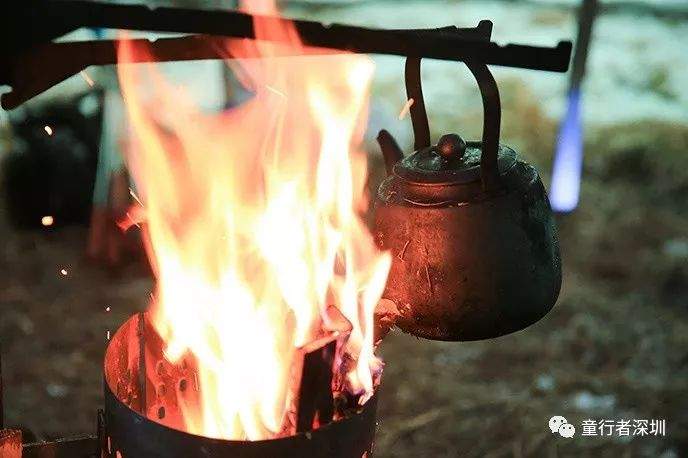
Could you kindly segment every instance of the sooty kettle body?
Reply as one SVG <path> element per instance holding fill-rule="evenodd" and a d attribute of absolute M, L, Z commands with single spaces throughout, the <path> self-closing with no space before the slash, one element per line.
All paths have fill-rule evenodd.
<path fill-rule="evenodd" d="M 492 338 L 525 328 L 542 318 L 556 303 L 561 284 L 561 266 L 556 228 L 546 192 L 536 169 L 519 158 L 514 150 L 499 143 L 500 113 L 499 93 L 493 77 L 485 65 L 466 63 L 478 82 L 483 99 L 484 113 L 483 137 L 481 142 L 466 142 L 455 134 L 444 135 L 436 145 L 431 145 L 420 85 L 420 60 L 408 59 L 407 64 L 407 91 L 414 99 L 416 108 L 411 110 L 417 150 L 405 159 L 393 138 L 384 130 L 378 138 L 385 158 L 388 175 L 379 187 L 375 201 L 375 236 L 379 247 L 391 253 L 393 261 L 383 297 L 396 305 L 394 324 L 406 332 L 427 339 L 458 341 Z"/>

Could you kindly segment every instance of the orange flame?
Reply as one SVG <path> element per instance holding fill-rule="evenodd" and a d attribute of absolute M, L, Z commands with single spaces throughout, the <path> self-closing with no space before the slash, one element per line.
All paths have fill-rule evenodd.
<path fill-rule="evenodd" d="M 153 324 L 165 343 L 165 356 L 172 363 L 191 356 L 198 369 L 199 405 L 180 400 L 183 428 L 192 433 L 227 439 L 265 439 L 281 434 L 298 382 L 291 374 L 301 348 L 332 328 L 326 309 L 335 305 L 352 325 L 342 350 L 356 362 L 345 375 L 349 389 L 368 397 L 373 391 L 373 375 L 382 364 L 373 354 L 373 310 L 382 293 L 390 264 L 389 254 L 379 252 L 359 215 L 365 208 L 366 156 L 359 148 L 366 124 L 369 86 L 374 66 L 366 56 L 318 51 L 302 45 L 292 24 L 284 19 L 255 19 L 256 37 L 281 41 L 279 46 L 257 41 L 228 41 L 228 49 L 242 81 L 255 95 L 237 108 L 218 114 L 203 113 L 185 90 L 166 81 L 151 65 L 119 65 L 118 72 L 133 132 L 126 157 L 145 210 L 145 234 L 149 257 L 157 276 L 157 291 L 151 307 Z M 120 60 L 127 60 L 148 50 L 123 39 L 118 50 Z M 254 13 L 276 14 L 273 1 L 250 2 Z M 305 55 L 297 58 L 278 57 L 284 47 Z"/>

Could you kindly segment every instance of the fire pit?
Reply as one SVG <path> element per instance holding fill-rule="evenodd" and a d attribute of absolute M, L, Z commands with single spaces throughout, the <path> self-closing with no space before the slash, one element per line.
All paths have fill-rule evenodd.
<path fill-rule="evenodd" d="M 200 389 L 192 368 L 182 364 L 174 366 L 163 359 L 159 338 L 142 313 L 129 319 L 112 337 L 105 358 L 105 422 L 103 446 L 107 456 L 176 458 L 236 456 L 241 457 L 360 457 L 372 452 L 375 427 L 377 395 L 372 396 L 360 409 L 349 409 L 338 419 L 315 429 L 269 440 L 247 441 L 222 440 L 192 434 L 164 425 L 165 419 L 180 416 L 177 397 Z M 151 364 L 141 363 L 142 348 L 144 356 L 160 358 L 143 376 L 140 370 Z M 143 318 L 143 333 L 139 322 Z M 331 397 L 332 407 L 336 408 Z"/>

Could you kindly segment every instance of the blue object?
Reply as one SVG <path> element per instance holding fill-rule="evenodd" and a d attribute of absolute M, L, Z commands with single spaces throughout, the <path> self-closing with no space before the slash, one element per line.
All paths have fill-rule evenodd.
<path fill-rule="evenodd" d="M 105 29 L 103 28 L 90 28 L 90 29 L 94 34 L 96 39 L 100 40 L 105 38 Z"/>
<path fill-rule="evenodd" d="M 580 119 L 580 100 L 581 96 L 579 87 L 569 91 L 567 112 L 560 129 L 554 160 L 550 193 L 550 202 L 554 212 L 571 212 L 576 208 L 579 199 L 583 154 L 582 126 Z"/>

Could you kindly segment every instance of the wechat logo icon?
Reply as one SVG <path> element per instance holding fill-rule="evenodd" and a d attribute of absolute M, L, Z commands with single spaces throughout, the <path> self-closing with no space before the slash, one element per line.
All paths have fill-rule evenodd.
<path fill-rule="evenodd" d="M 572 438 L 575 434 L 575 427 L 571 424 L 562 416 L 552 416 L 549 421 L 549 427 L 552 433 L 559 433 L 559 435 L 565 438 Z"/>

